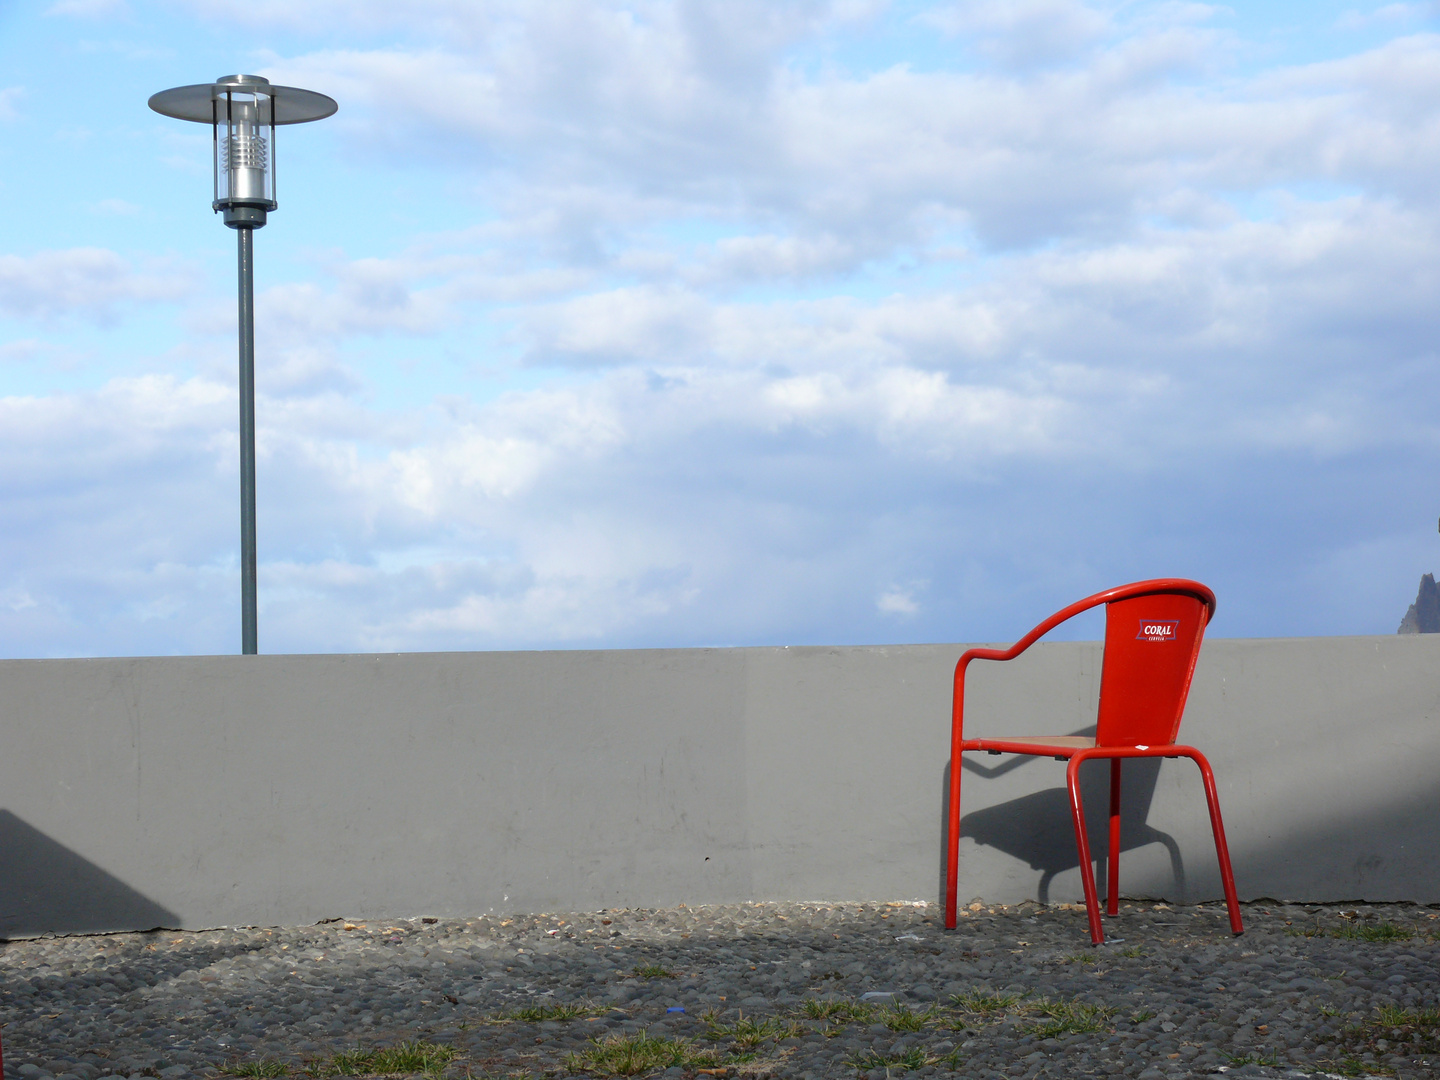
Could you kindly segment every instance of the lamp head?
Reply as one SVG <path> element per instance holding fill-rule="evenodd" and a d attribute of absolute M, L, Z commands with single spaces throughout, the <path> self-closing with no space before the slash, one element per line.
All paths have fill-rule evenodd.
<path fill-rule="evenodd" d="M 212 125 L 213 210 L 224 213 L 224 222 L 232 228 L 258 228 L 265 224 L 267 213 L 277 208 L 275 193 L 275 127 L 327 118 L 338 110 L 337 102 L 325 95 L 292 87 L 272 85 L 266 78 L 248 75 L 231 75 L 212 83 L 179 87 L 156 94 L 149 99 L 149 106 L 160 114 Z"/>

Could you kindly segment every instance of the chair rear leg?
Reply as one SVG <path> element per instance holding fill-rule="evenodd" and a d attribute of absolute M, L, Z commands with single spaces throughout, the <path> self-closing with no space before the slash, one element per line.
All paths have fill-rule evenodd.
<path fill-rule="evenodd" d="M 1110 790 L 1109 844 L 1107 858 L 1107 914 L 1113 916 L 1118 915 L 1119 881 L 1119 860 L 1121 847 L 1120 820 L 1121 776 L 1122 759 L 1117 757 L 1110 760 L 1111 785 Z"/>
<path fill-rule="evenodd" d="M 1101 920 L 1097 890 L 1078 779 L 1078 767 L 1084 759 L 1072 757 L 1067 769 L 1067 782 L 1076 837 L 1080 873 L 1084 892 L 1088 920 L 1093 943 L 1100 944 L 1105 940 Z"/>
<path fill-rule="evenodd" d="M 1198 751 L 1192 750 L 1189 754 L 1199 767 L 1201 772 L 1215 841 L 1219 866 L 1231 927 L 1234 934 L 1238 935 L 1244 933 L 1236 888 L 1219 806 L 1217 789 L 1212 770 L 1206 758 Z"/>

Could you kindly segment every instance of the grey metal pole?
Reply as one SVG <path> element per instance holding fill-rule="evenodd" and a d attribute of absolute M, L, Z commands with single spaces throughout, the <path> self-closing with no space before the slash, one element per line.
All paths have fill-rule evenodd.
<path fill-rule="evenodd" d="M 255 447 L 253 259 L 253 228 L 239 226 L 236 230 L 238 245 L 239 292 L 239 362 L 241 518 L 242 628 L 242 655 L 257 655 L 257 592 Z"/>

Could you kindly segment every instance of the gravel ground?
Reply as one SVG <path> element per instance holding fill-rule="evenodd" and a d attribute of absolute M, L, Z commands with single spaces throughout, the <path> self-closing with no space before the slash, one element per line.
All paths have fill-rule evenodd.
<path fill-rule="evenodd" d="M 238 1076 L 409 1074 L 456 1077 L 653 1075 L 883 1078 L 887 1076 L 1041 1077 L 1350 1076 L 1440 1077 L 1439 912 L 1419 906 L 1246 905 L 1246 934 L 1232 938 L 1221 906 L 1126 905 L 1107 925 L 1111 943 L 1090 946 L 1083 908 L 1067 906 L 970 907 L 956 932 L 942 931 L 939 910 L 921 905 L 787 903 L 457 920 L 335 921 L 309 927 L 80 936 L 11 942 L 0 948 L 0 1019 L 10 1080 L 93 1080 L 107 1074 L 185 1080 L 226 1072 Z"/>

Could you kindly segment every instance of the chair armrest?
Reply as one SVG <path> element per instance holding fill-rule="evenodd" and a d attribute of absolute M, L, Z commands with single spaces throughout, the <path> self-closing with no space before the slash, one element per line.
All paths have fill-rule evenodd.
<path fill-rule="evenodd" d="M 1197 582 L 1181 579 L 1154 579 L 1111 588 L 1078 601 L 1050 616 L 1007 649 L 976 648 L 966 651 L 958 661 L 955 669 L 952 717 L 952 767 L 957 769 L 963 733 L 963 700 L 965 675 L 970 661 L 975 659 L 1007 661 L 1016 657 L 1052 628 L 1089 609 L 1116 600 L 1149 593 L 1176 590 L 1191 593 L 1208 608 L 1207 621 L 1213 616 L 1216 604 L 1214 594 L 1209 588 Z"/>
<path fill-rule="evenodd" d="M 1022 653 L 1033 643 L 1054 627 L 1085 611 L 1110 601 L 1120 589 L 1111 589 L 1076 602 L 1048 617 L 1007 649 L 977 648 L 967 650 L 959 659 L 955 668 L 952 713 L 952 768 L 958 768 L 960 745 L 963 740 L 963 708 L 965 676 L 969 663 L 973 660 L 1009 661 Z"/>

